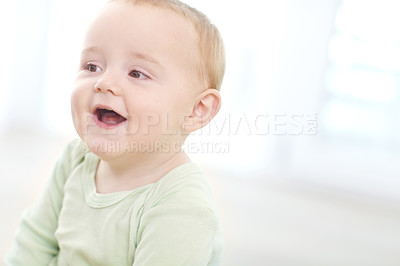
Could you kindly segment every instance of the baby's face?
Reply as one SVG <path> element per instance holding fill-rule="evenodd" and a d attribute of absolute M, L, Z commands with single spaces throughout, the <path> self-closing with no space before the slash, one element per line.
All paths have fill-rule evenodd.
<path fill-rule="evenodd" d="M 81 67 L 76 79 L 72 100 L 72 114 L 75 127 L 81 137 L 95 153 L 97 148 L 108 149 L 103 145 L 129 145 L 133 143 L 172 142 L 181 140 L 181 129 L 185 116 L 190 115 L 197 92 L 201 89 L 198 75 L 199 57 L 196 33 L 191 24 L 173 11 L 149 6 L 138 6 L 120 3 L 109 3 L 90 27 L 85 39 L 81 59 Z"/>

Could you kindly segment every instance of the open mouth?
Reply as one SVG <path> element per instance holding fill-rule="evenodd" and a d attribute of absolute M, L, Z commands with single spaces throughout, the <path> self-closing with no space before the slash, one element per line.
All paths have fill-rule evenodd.
<path fill-rule="evenodd" d="M 127 120 L 127 119 L 116 112 L 115 111 L 102 108 L 97 108 L 94 114 L 98 121 L 103 124 L 107 127 L 119 125 L 120 124 Z"/>

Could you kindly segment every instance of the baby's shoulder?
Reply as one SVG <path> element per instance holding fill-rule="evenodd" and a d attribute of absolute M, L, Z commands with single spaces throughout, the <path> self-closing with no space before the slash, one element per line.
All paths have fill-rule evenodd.
<path fill-rule="evenodd" d="M 203 174 L 197 166 L 193 163 L 187 163 L 180 166 L 170 172 L 160 180 L 154 189 L 155 201 L 153 205 L 167 206 L 171 205 L 180 206 L 186 206 L 192 208 L 196 207 L 210 209 L 214 209 L 215 201 L 211 190 Z"/>
<path fill-rule="evenodd" d="M 75 139 L 71 141 L 70 141 L 66 147 L 63 154 L 61 159 L 64 163 L 68 164 L 70 168 L 74 168 L 75 167 L 83 161 L 86 155 L 89 151 L 89 150 L 86 144 L 80 139 Z"/>

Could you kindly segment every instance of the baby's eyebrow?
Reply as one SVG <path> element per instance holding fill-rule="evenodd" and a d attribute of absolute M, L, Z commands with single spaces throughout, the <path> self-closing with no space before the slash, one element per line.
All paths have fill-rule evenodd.
<path fill-rule="evenodd" d="M 91 47 L 84 48 L 81 53 L 81 57 L 87 53 L 92 52 L 96 52 L 100 51 L 100 48 L 96 46 L 89 46 Z"/>
<path fill-rule="evenodd" d="M 154 58 L 148 55 L 141 53 L 137 52 L 133 52 L 131 53 L 132 57 L 133 57 L 147 61 L 151 63 L 159 66 L 163 68 L 163 67 L 159 61 L 158 61 Z"/>
<path fill-rule="evenodd" d="M 154 58 L 150 56 L 143 53 L 137 52 L 133 52 L 129 55 L 131 55 L 131 57 L 137 58 L 151 63 L 153 64 L 161 67 L 164 68 L 160 62 Z M 96 46 L 90 46 L 88 47 L 83 49 L 81 53 L 81 58 L 87 53 L 93 52 L 97 52 L 101 51 L 100 47 Z"/>

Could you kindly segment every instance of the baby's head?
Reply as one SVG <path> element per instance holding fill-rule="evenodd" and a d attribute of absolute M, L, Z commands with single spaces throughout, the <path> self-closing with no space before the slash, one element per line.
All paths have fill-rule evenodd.
<path fill-rule="evenodd" d="M 203 87 L 208 88 L 212 88 L 220 90 L 225 70 L 225 55 L 223 42 L 220 34 L 218 30 L 203 13 L 178 0 L 112 0 L 109 2 L 121 2 L 129 4 L 156 7 L 170 10 L 181 16 L 191 23 L 196 32 L 196 38 L 197 46 L 192 47 L 191 49 L 198 49 L 200 60 L 200 64 L 198 68 L 199 76 L 204 83 Z"/>
<path fill-rule="evenodd" d="M 72 111 L 75 128 L 81 137 L 95 153 L 105 156 L 110 153 L 110 145 L 118 149 L 117 153 L 123 154 L 125 148 L 134 150 L 133 145 L 170 145 L 168 151 L 182 143 L 188 134 L 206 125 L 216 114 L 220 107 L 220 96 L 219 92 L 224 74 L 225 62 L 223 43 L 217 28 L 200 12 L 178 1 L 172 0 L 113 0 L 106 5 L 90 26 L 85 38 L 81 58 L 81 67 L 76 79 L 74 92 L 72 96 Z"/>

